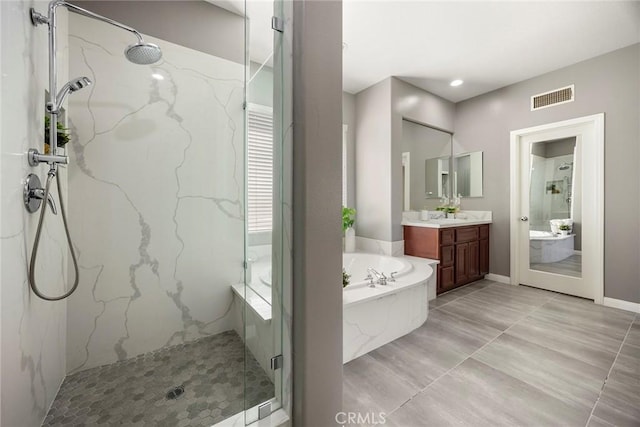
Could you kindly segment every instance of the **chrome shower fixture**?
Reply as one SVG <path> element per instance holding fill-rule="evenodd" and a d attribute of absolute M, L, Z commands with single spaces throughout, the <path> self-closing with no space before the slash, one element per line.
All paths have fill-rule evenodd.
<path fill-rule="evenodd" d="M 79 7 L 65 1 L 55 0 L 49 3 L 47 17 L 30 8 L 31 23 L 35 26 L 45 23 L 48 27 L 49 67 L 49 90 L 50 100 L 47 104 L 50 122 L 49 143 L 51 155 L 40 154 L 36 149 L 29 149 L 27 155 L 29 164 L 34 167 L 42 163 L 46 163 L 50 166 L 45 187 L 40 189 L 40 183 L 34 179 L 35 175 L 30 175 L 27 179 L 24 199 L 28 212 L 34 212 L 37 208 L 37 203 L 41 200 L 47 200 L 54 214 L 56 213 L 53 198 L 50 192 L 51 183 L 55 179 L 57 184 L 60 210 L 75 274 L 75 280 L 68 290 L 61 294 L 54 296 L 47 295 L 41 291 L 37 285 L 35 277 L 35 270 L 39 245 L 46 211 L 46 204 L 41 203 L 39 219 L 29 266 L 29 284 L 33 293 L 43 300 L 54 301 L 66 299 L 77 289 L 79 281 L 79 270 L 70 234 L 65 210 L 60 181 L 57 176 L 57 164 L 68 164 L 68 156 L 57 154 L 57 133 L 58 115 L 64 101 L 68 95 L 92 84 L 91 80 L 87 77 L 80 77 L 69 81 L 57 92 L 57 70 L 56 11 L 59 6 L 63 6 L 72 12 L 101 21 L 133 33 L 139 41 L 127 47 L 124 53 L 127 59 L 136 64 L 153 64 L 162 58 L 162 52 L 158 46 L 150 43 L 146 43 L 139 32 L 130 27 Z"/>
<path fill-rule="evenodd" d="M 58 112 L 68 94 L 75 92 L 79 90 L 92 84 L 92 81 L 87 77 L 81 77 L 72 80 L 65 84 L 56 96 L 57 100 L 57 105 L 53 105 L 52 103 L 48 103 L 47 107 L 49 111 L 54 111 Z"/>
<path fill-rule="evenodd" d="M 152 64 L 160 60 L 162 56 L 162 52 L 158 45 L 151 43 L 138 42 L 127 47 L 124 53 L 126 58 L 131 62 L 135 64 L 144 65 Z"/>
<path fill-rule="evenodd" d="M 55 31 L 55 11 L 58 6 L 64 6 L 70 11 L 84 16 L 104 22 L 130 32 L 134 34 L 139 41 L 127 47 L 124 52 L 126 58 L 134 64 L 147 65 L 158 62 L 162 57 L 162 52 L 158 45 L 145 42 L 141 34 L 133 28 L 111 19 L 97 14 L 62 0 L 54 0 L 49 5 L 49 16 L 47 17 L 39 13 L 32 8 L 30 10 L 32 25 L 48 24 L 51 30 L 53 21 L 53 31 Z"/>
<path fill-rule="evenodd" d="M 127 47 L 124 53 L 126 58 L 132 63 L 145 65 L 154 63 L 162 59 L 162 51 L 157 45 L 145 42 L 141 34 L 135 29 L 121 23 L 97 14 L 62 0 L 54 0 L 48 4 L 48 17 L 31 8 L 30 13 L 31 23 L 36 26 L 43 24 L 48 25 L 49 41 L 49 91 L 51 99 L 47 104 L 47 109 L 49 113 L 51 126 L 55 129 L 57 122 L 57 115 L 67 95 L 91 84 L 91 79 L 83 77 L 70 81 L 58 93 L 56 89 L 57 79 L 57 61 L 56 54 L 57 50 L 56 31 L 57 19 L 56 12 L 58 7 L 62 6 L 70 11 L 114 26 L 132 33 L 137 37 L 138 41 Z M 29 163 L 34 166 L 42 162 L 48 163 L 53 171 L 57 164 L 65 164 L 69 162 L 66 156 L 57 155 L 57 132 L 50 132 L 49 143 L 51 155 L 41 155 L 35 150 L 29 150 Z"/>
<path fill-rule="evenodd" d="M 570 169 L 573 165 L 573 162 L 567 163 L 568 162 L 563 162 L 558 168 L 558 170 L 562 171 Z"/>

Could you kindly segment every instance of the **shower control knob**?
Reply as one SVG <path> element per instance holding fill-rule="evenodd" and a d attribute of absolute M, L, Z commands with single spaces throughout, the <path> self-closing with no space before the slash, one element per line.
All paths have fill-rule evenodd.
<path fill-rule="evenodd" d="M 520 216 L 520 221 L 525 222 L 529 221 L 528 220 L 528 217 L 526 216 L 522 216 L 521 218 Z"/>

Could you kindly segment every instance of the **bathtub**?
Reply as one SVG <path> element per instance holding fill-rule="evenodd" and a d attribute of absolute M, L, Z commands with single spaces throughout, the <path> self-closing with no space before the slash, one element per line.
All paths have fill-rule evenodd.
<path fill-rule="evenodd" d="M 343 267 L 351 276 L 350 283 L 343 291 L 343 362 L 347 362 L 371 351 L 408 333 L 420 326 L 426 321 L 428 312 L 428 287 L 435 291 L 435 274 L 426 260 L 410 260 L 405 257 L 391 257 L 367 253 L 343 253 Z M 249 286 L 245 288 L 241 282 L 231 287 L 238 297 L 238 304 L 244 299 L 252 310 L 247 312 L 256 318 L 255 325 L 270 325 L 272 316 L 271 303 L 271 262 L 270 251 L 264 250 L 262 256 L 255 256 L 251 266 L 251 278 Z M 377 284 L 372 289 L 365 279 L 369 266 L 390 277 L 394 271 L 396 280 L 384 286 Z M 250 349 L 261 363 L 262 345 Z M 243 312 L 240 304 L 239 313 Z M 330 285 L 341 286 L 337 283 Z"/>
<path fill-rule="evenodd" d="M 530 263 L 552 263 L 561 261 L 574 254 L 574 235 L 556 235 L 548 231 L 540 231 L 530 230 Z"/>
<path fill-rule="evenodd" d="M 345 363 L 407 334 L 420 326 L 426 321 L 428 313 L 427 287 L 431 281 L 435 281 L 433 270 L 429 265 L 410 261 L 403 258 L 364 253 L 343 253 L 343 265 L 347 273 L 351 275 L 350 283 L 343 291 L 343 362 Z M 395 271 L 396 282 L 390 282 L 385 286 L 377 284 L 372 288 L 365 279 L 368 267 L 372 267 L 388 277 Z"/>

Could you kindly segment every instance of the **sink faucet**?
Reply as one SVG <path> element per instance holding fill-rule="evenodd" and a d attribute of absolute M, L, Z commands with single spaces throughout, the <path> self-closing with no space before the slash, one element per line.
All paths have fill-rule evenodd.
<path fill-rule="evenodd" d="M 444 212 L 440 211 L 429 211 L 428 217 L 430 220 L 434 219 L 438 219 L 445 218 L 445 216 Z"/>
<path fill-rule="evenodd" d="M 373 279 L 374 275 L 377 280 L 376 284 L 377 282 L 381 285 L 387 285 L 387 280 L 388 278 L 384 275 L 386 274 L 376 271 L 374 268 L 370 267 L 367 270 L 368 274 L 367 279 Z"/>

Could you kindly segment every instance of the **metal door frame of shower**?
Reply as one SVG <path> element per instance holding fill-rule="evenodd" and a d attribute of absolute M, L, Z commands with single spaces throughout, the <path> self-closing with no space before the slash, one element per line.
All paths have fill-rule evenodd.
<path fill-rule="evenodd" d="M 583 186 L 589 185 L 591 202 L 583 200 L 584 211 L 593 216 L 592 221 L 594 225 L 589 231 L 590 236 L 583 243 L 583 248 L 588 246 L 592 248 L 593 255 L 589 260 L 591 272 L 588 278 L 593 284 L 593 299 L 596 304 L 603 304 L 604 300 L 604 113 L 593 115 L 512 131 L 510 135 L 510 279 L 511 285 L 519 285 L 521 273 L 520 262 L 521 226 L 520 216 L 526 214 L 521 212 L 520 202 L 522 195 L 522 190 L 520 158 L 522 152 L 523 138 L 540 135 L 544 140 L 546 135 L 552 135 L 556 136 L 563 132 L 576 134 L 582 132 L 589 135 L 592 140 L 589 144 L 583 144 L 583 170 L 589 170 L 590 183 L 583 182 Z M 583 258 L 583 267 L 585 263 Z"/>

